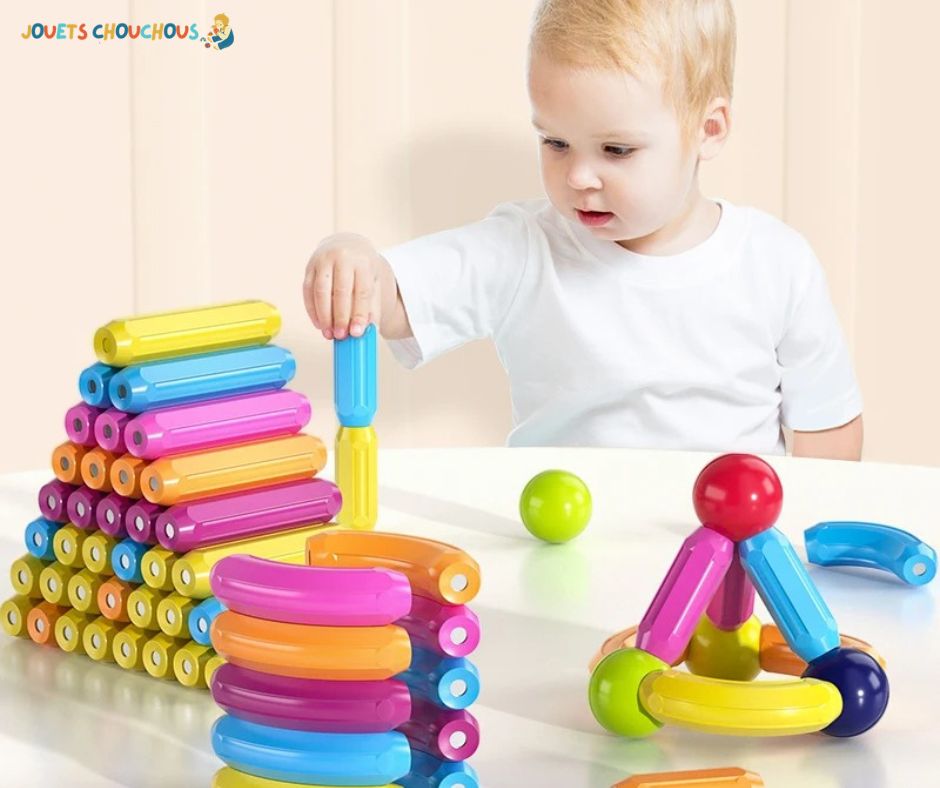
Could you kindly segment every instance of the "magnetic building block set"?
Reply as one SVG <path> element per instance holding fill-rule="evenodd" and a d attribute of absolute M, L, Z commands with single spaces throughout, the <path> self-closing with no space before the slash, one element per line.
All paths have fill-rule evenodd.
<path fill-rule="evenodd" d="M 336 484 L 316 475 L 327 463 L 327 450 L 320 438 L 302 433 L 312 414 L 306 397 L 287 388 L 296 370 L 291 352 L 270 343 L 281 326 L 277 309 L 263 302 L 251 301 L 109 322 L 95 333 L 94 345 L 99 361 L 79 375 L 80 401 L 65 413 L 66 441 L 52 451 L 53 478 L 38 491 L 39 516 L 24 529 L 27 553 L 13 563 L 10 576 L 16 594 L 1 605 L 0 621 L 6 633 L 196 688 L 209 686 L 224 711 L 213 733 L 213 747 L 228 766 L 216 775 L 217 785 L 311 784 L 433 786 L 477 784 L 472 768 L 464 763 L 479 742 L 479 727 L 467 708 L 479 692 L 479 676 L 466 657 L 479 642 L 479 621 L 465 605 L 479 588 L 479 569 L 470 557 L 449 546 L 412 537 L 370 533 L 377 520 L 376 338 L 374 325 L 361 337 L 334 342 L 334 400 L 340 425 L 335 442 Z"/>

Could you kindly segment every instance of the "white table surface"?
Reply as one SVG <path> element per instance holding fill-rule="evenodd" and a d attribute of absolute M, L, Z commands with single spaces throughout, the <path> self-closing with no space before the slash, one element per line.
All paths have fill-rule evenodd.
<path fill-rule="evenodd" d="M 867 570 L 809 568 L 843 631 L 873 643 L 887 659 L 892 698 L 884 718 L 870 733 L 847 741 L 816 735 L 770 739 L 718 737 L 667 726 L 646 740 L 628 741 L 606 733 L 593 721 L 587 702 L 588 660 L 609 633 L 639 621 L 685 535 L 697 525 L 691 503 L 691 483 L 711 454 L 584 449 L 465 449 L 461 450 L 385 450 L 380 455 L 380 529 L 433 537 L 462 547 L 479 561 L 483 575 L 482 591 L 472 604 L 483 624 L 483 641 L 472 658 L 480 669 L 483 692 L 472 710 L 481 722 L 482 744 L 472 760 L 485 788 L 606 786 L 635 772 L 739 765 L 760 773 L 768 786 L 783 788 L 901 788 L 931 784 L 940 770 L 940 692 L 935 671 L 940 652 L 936 618 L 937 581 L 922 588 L 907 587 L 889 575 Z M 209 746 L 209 727 L 218 713 L 207 694 L 0 635 L 0 786 L 207 786 L 219 765 Z M 940 487 L 940 468 L 770 457 L 784 484 L 785 502 L 779 525 L 804 557 L 802 530 L 820 520 L 853 519 L 886 522 L 913 532 L 936 547 L 940 542 L 936 502 Z M 517 518 L 518 494 L 534 473 L 554 466 L 581 474 L 593 493 L 594 517 L 584 534 L 566 546 L 543 545 L 529 536 Z M 22 532 L 27 522 L 37 516 L 36 492 L 51 474 L 42 471 L 0 477 L 0 562 L 5 567 L 24 551 Z M 770 621 L 758 599 L 758 615 Z"/>

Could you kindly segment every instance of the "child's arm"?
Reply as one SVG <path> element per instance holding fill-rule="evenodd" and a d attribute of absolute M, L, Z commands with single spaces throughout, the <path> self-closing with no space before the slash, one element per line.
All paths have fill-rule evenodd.
<path fill-rule="evenodd" d="M 863 440 L 863 427 L 862 416 L 860 415 L 851 421 L 839 427 L 814 432 L 798 431 L 793 432 L 793 456 L 857 461 L 861 459 Z"/>

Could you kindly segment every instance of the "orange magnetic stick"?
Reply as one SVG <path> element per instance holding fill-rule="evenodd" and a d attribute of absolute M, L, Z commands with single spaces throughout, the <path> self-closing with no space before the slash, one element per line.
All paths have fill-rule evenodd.
<path fill-rule="evenodd" d="M 144 497 L 152 503 L 168 506 L 212 495 L 218 495 L 283 482 L 309 478 L 325 466 L 327 456 L 326 447 L 320 439 L 306 434 L 292 436 L 161 458 L 151 463 L 142 471 L 141 484 Z"/>
<path fill-rule="evenodd" d="M 778 627 L 771 624 L 766 624 L 762 626 L 760 638 L 760 662 L 762 670 L 768 672 L 796 676 L 801 676 L 807 667 L 807 663 L 794 653 L 786 642 Z M 886 662 L 873 646 L 862 640 L 850 636 L 840 635 L 840 647 L 860 650 L 868 654 L 878 662 L 882 668 L 886 668 Z"/>
<path fill-rule="evenodd" d="M 147 461 L 129 454 L 125 454 L 115 460 L 111 467 L 110 476 L 111 484 L 115 492 L 125 497 L 138 499 L 142 497 L 141 486 L 141 479 L 143 471 L 148 465 Z"/>
<path fill-rule="evenodd" d="M 102 583 L 98 590 L 97 601 L 101 614 L 109 620 L 124 622 L 129 621 L 128 604 L 128 597 L 136 586 L 113 577 Z"/>
<path fill-rule="evenodd" d="M 396 625 L 373 627 L 345 627 L 315 626 L 277 622 L 251 617 L 227 610 L 217 616 L 211 626 L 211 641 L 216 652 L 226 660 L 241 667 L 271 674 L 301 678 L 343 681 L 383 680 L 407 670 L 411 661 L 411 645 L 407 631 Z"/>
<path fill-rule="evenodd" d="M 81 465 L 83 458 L 89 449 L 70 442 L 65 442 L 54 449 L 52 456 L 52 468 L 57 479 L 68 484 L 77 485 L 82 484 Z"/>
<path fill-rule="evenodd" d="M 60 606 L 47 602 L 42 602 L 31 609 L 27 615 L 27 631 L 31 639 L 38 644 L 56 646 L 54 634 L 56 621 L 71 608 Z"/>
<path fill-rule="evenodd" d="M 400 572 L 408 577 L 414 592 L 443 604 L 461 605 L 470 602 L 478 593 L 480 585 L 480 570 L 477 562 L 460 549 L 440 542 L 413 536 L 380 532 L 340 530 L 313 535 L 307 541 L 307 563 L 314 566 L 329 567 L 378 567 Z"/>
<path fill-rule="evenodd" d="M 696 788 L 702 786 L 709 788 L 742 788 L 765 785 L 762 778 L 758 775 L 736 767 L 643 774 L 638 774 L 614 784 L 613 788 Z"/>
<path fill-rule="evenodd" d="M 113 491 L 110 475 L 112 465 L 116 459 L 115 455 L 97 446 L 86 453 L 81 462 L 81 474 L 84 484 L 92 489 L 104 492 L 109 492 Z"/>
<path fill-rule="evenodd" d="M 600 649 L 592 658 L 589 664 L 589 671 L 593 672 L 597 665 L 607 656 L 615 651 L 627 648 L 634 648 L 636 645 L 636 636 L 637 626 L 634 625 L 611 636 L 604 642 Z M 688 646 L 672 665 L 676 666 L 682 663 L 687 657 Z"/>

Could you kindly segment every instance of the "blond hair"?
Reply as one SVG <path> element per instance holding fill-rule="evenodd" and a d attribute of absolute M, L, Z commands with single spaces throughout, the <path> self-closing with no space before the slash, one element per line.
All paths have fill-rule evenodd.
<path fill-rule="evenodd" d="M 732 98 L 735 51 L 735 15 L 730 0 L 541 0 L 533 17 L 530 41 L 530 56 L 540 53 L 563 65 L 576 68 L 622 70 L 637 78 L 653 69 L 663 80 L 664 98 L 675 107 L 686 144 L 690 142 L 702 120 L 707 106 L 716 97 Z"/>
<path fill-rule="evenodd" d="M 221 19 L 222 21 L 222 27 L 228 27 L 230 21 L 228 16 L 224 13 L 220 13 L 215 16 L 213 21 L 217 21 Z"/>

